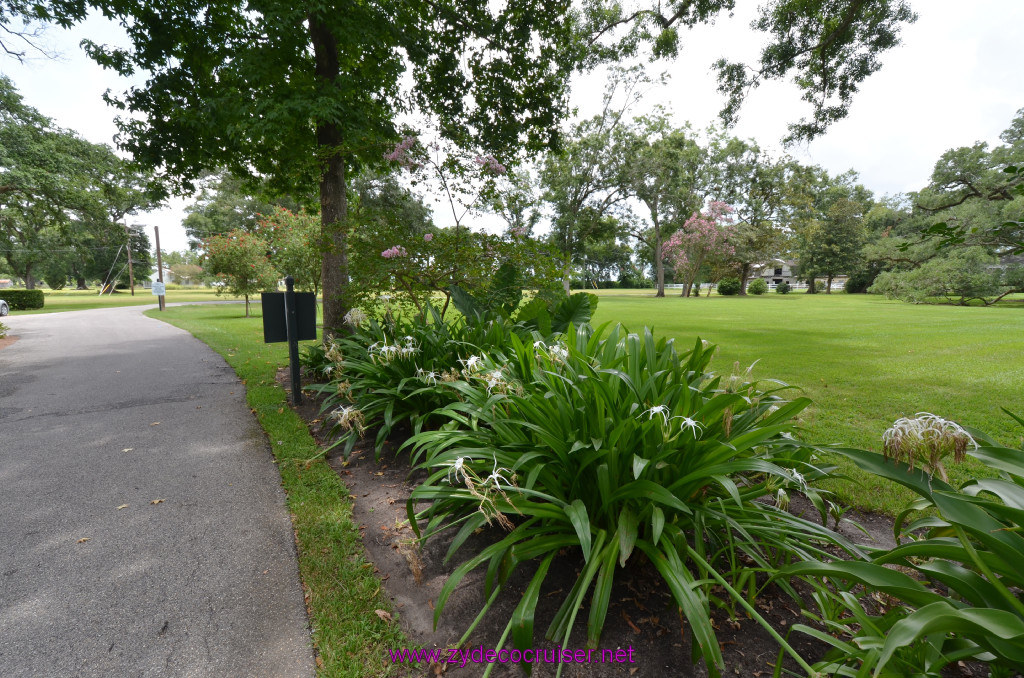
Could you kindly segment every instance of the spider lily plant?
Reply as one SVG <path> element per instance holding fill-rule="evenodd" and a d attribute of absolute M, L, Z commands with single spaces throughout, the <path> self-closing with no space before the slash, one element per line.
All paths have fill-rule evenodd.
<path fill-rule="evenodd" d="M 712 675 L 719 675 L 723 660 L 711 621 L 712 607 L 745 613 L 756 619 L 805 670 L 811 668 L 758 613 L 754 604 L 766 577 L 789 563 L 825 557 L 827 547 L 861 558 L 859 549 L 822 525 L 790 514 L 774 504 L 779 491 L 803 493 L 827 516 L 828 496 L 810 485 L 830 472 L 815 461 L 813 450 L 794 440 L 795 418 L 809 403 L 805 398 L 786 399 L 789 388 L 778 382 L 753 382 L 738 374 L 724 380 L 708 370 L 714 349 L 697 341 L 692 350 L 681 356 L 669 340 L 656 341 L 648 329 L 641 336 L 613 326 L 606 334 L 585 326 L 570 328 L 562 343 L 510 337 L 505 352 L 487 355 L 480 371 L 501 369 L 514 388 L 496 390 L 477 378 L 453 384 L 461 399 L 438 411 L 452 422 L 438 430 L 421 432 L 406 443 L 415 465 L 429 474 L 408 500 L 410 521 L 425 540 L 448 528 L 455 531 L 448 554 L 449 559 L 485 524 L 505 526 L 494 543 L 471 555 L 446 581 L 436 607 L 435 624 L 451 592 L 470 571 L 486 565 L 486 602 L 462 640 L 470 636 L 519 563 L 540 561 L 505 630 L 518 648 L 531 647 L 536 606 L 544 582 L 559 553 L 567 550 L 584 561 L 579 576 L 548 627 L 546 637 L 567 646 L 581 609 L 587 608 L 586 642 L 598 645 L 617 575 L 625 566 L 648 560 L 667 584 L 693 635 L 694 659 L 703 658 Z M 796 599 L 796 592 L 780 580 L 779 586 Z"/>
<path fill-rule="evenodd" d="M 824 674 L 850 676 L 940 676 L 944 667 L 969 658 L 987 662 L 991 678 L 1008 678 L 1024 671 L 1024 533 L 1024 449 L 1007 448 L 982 432 L 936 421 L 935 415 L 919 416 L 930 429 L 967 437 L 950 443 L 949 436 L 931 435 L 933 450 L 922 444 L 916 459 L 924 468 L 914 468 L 915 456 L 892 458 L 863 450 L 833 449 L 868 471 L 909 488 L 919 496 L 895 521 L 896 548 L 874 552 L 870 563 L 804 563 L 791 566 L 780 574 L 806 577 L 818 590 L 819 610 L 812 617 L 829 628 L 829 635 L 807 626 L 793 627 L 831 644 L 835 650 L 815 668 Z M 958 489 L 949 485 L 934 458 L 952 447 L 998 471 L 1000 477 L 971 480 Z M 849 593 L 858 586 L 891 603 L 873 615 L 863 609 L 863 597 Z M 1011 414 L 1022 426 L 1024 420 Z M 917 443 L 930 436 L 918 436 Z"/>

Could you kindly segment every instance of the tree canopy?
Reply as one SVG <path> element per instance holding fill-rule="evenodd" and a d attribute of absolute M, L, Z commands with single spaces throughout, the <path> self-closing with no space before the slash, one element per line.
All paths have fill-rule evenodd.
<path fill-rule="evenodd" d="M 32 289 L 37 278 L 44 277 L 60 285 L 69 276 L 75 277 L 81 287 L 85 280 L 104 276 L 127 241 L 123 221 L 126 216 L 151 208 L 157 203 L 160 194 L 148 175 L 120 158 L 107 146 L 90 143 L 73 132 L 58 127 L 48 118 L 26 104 L 6 77 L 0 76 L 0 252 L 11 270 Z M 145 275 L 148 264 L 148 240 L 138 236 L 132 244 L 133 258 L 140 266 L 140 275 Z"/>
<path fill-rule="evenodd" d="M 266 179 L 279 191 L 318 187 L 321 206 L 326 327 L 340 327 L 348 281 L 346 181 L 349 173 L 378 163 L 388 143 L 397 139 L 396 117 L 411 108 L 433 117 L 443 136 L 463 146 L 478 146 L 506 162 L 518 152 L 557 144 L 557 123 L 566 114 L 568 77 L 574 70 L 649 49 L 655 57 L 675 54 L 688 26 L 709 22 L 734 6 L 733 0 L 677 0 L 629 9 L 617 2 L 587 0 L 581 4 L 519 0 L 498 4 L 480 0 L 453 2 L 385 2 L 338 7 L 325 1 L 299 6 L 277 0 L 182 2 L 175 0 L 50 0 L 30 5 L 5 5 L 4 18 L 21 15 L 67 23 L 79 20 L 90 5 L 125 26 L 130 44 L 124 49 L 89 43 L 88 51 L 99 63 L 126 75 L 147 73 L 147 83 L 108 100 L 123 112 L 121 144 L 141 161 L 156 167 L 184 188 L 205 170 L 224 166 L 239 176 Z M 857 85 L 878 67 L 878 55 L 898 42 L 899 27 L 915 18 L 903 1 L 772 0 L 763 7 L 757 27 L 772 36 L 753 75 L 733 63 L 720 65 L 723 91 L 728 93 L 727 115 L 733 118 L 746 91 L 764 79 L 794 76 L 813 109 L 812 120 L 796 130 L 799 136 L 813 136 L 843 114 Z M 401 89 L 407 69 L 412 89 Z"/>

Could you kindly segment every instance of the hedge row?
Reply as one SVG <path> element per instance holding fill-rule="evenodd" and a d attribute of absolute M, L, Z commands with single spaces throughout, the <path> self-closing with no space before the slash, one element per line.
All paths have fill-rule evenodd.
<path fill-rule="evenodd" d="M 0 291 L 0 298 L 8 303 L 10 310 L 23 310 L 40 309 L 44 307 L 44 295 L 43 290 L 5 289 Z"/>

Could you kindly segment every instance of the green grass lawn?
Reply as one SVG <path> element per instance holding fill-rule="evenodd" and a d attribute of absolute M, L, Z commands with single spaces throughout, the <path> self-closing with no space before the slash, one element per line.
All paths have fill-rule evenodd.
<path fill-rule="evenodd" d="M 925 411 L 984 430 L 1006 443 L 1019 444 L 1023 432 L 999 407 L 1024 414 L 1024 301 L 988 308 L 912 305 L 872 295 L 768 294 L 761 297 L 655 298 L 650 290 L 603 290 L 594 323 L 619 322 L 630 328 L 651 325 L 658 335 L 674 336 L 682 349 L 700 337 L 720 346 L 714 364 L 720 373 L 730 373 L 736 360 L 744 369 L 756 360 L 755 377 L 778 379 L 800 388 L 815 404 L 804 416 L 806 440 L 880 450 L 880 435 L 899 417 Z M 846 463 L 842 469 L 862 485 L 838 484 L 834 488 L 851 505 L 893 513 L 903 508 L 910 497 L 909 493 L 865 475 Z M 950 474 L 957 483 L 986 470 L 971 462 Z"/>
<path fill-rule="evenodd" d="M 386 661 L 387 650 L 412 646 L 395 623 L 384 622 L 373 610 L 391 610 L 371 563 L 366 560 L 357 526 L 352 522 L 349 492 L 336 473 L 324 462 L 319 449 L 301 418 L 287 406 L 286 392 L 275 384 L 276 369 L 288 363 L 286 343 L 263 344 L 261 307 L 255 306 L 252 318 L 244 318 L 242 305 L 168 308 L 164 313 L 152 309 L 146 314 L 185 329 L 220 353 L 246 385 L 247 401 L 266 432 L 279 466 L 297 539 L 301 577 L 306 590 L 314 641 L 318 651 L 318 676 L 355 678 L 389 675 L 395 668 Z"/>
<path fill-rule="evenodd" d="M 112 295 L 108 294 L 99 296 L 96 290 L 44 290 L 44 309 L 12 311 L 10 315 L 22 315 L 126 306 L 157 304 L 159 299 L 148 290 L 138 287 L 133 297 L 127 290 L 122 290 Z M 233 300 L 239 298 L 227 294 L 217 297 L 213 288 L 193 288 L 189 289 L 167 289 L 165 297 L 166 303 L 223 300 Z M 0 298 L 3 298 L 3 290 L 0 290 Z"/>

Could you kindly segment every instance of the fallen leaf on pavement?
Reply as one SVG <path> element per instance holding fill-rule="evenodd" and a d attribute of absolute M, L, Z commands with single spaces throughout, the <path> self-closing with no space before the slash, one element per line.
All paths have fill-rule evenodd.
<path fill-rule="evenodd" d="M 160 422 L 154 422 L 149 425 L 152 426 L 160 425 Z"/>
<path fill-rule="evenodd" d="M 83 543 L 84 543 L 90 540 L 92 538 L 85 537 L 80 539 L 76 542 L 80 544 Z"/>
<path fill-rule="evenodd" d="M 122 452 L 125 453 L 133 451 L 134 448 L 126 448 L 122 449 Z"/>
<path fill-rule="evenodd" d="M 130 505 L 128 504 L 123 504 L 119 506 L 118 505 L 117 510 L 120 510 L 128 507 Z"/>
<path fill-rule="evenodd" d="M 162 503 L 166 500 L 161 498 L 162 499 L 157 499 L 150 501 L 150 505 L 155 505 L 161 503 Z"/>

